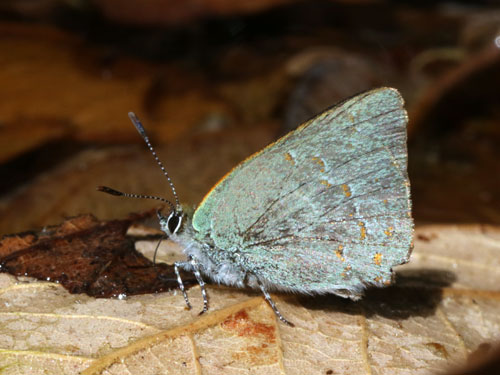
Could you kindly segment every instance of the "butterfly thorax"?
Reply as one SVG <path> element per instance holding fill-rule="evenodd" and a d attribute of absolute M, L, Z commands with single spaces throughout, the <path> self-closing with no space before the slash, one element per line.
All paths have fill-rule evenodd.
<path fill-rule="evenodd" d="M 190 215 L 185 215 L 182 229 L 178 232 L 174 234 L 170 234 L 169 239 L 180 245 L 184 254 L 190 259 L 195 259 L 200 266 L 200 270 L 205 276 L 218 283 L 231 286 L 242 287 L 248 286 L 255 287 L 254 282 L 249 282 L 247 274 L 239 265 L 238 254 L 226 251 L 217 248 L 210 236 L 203 236 L 193 228 Z M 192 267 L 189 262 L 186 262 L 183 267 L 187 271 L 193 272 Z M 160 222 L 163 231 L 167 233 L 163 224 Z"/>

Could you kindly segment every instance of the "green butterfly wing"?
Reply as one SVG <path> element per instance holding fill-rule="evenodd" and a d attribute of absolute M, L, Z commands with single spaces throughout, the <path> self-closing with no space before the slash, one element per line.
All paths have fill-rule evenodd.
<path fill-rule="evenodd" d="M 217 250 L 231 255 L 242 269 L 256 276 L 267 285 L 278 289 L 317 293 L 330 292 L 354 298 L 358 297 L 367 284 L 386 285 L 392 281 L 392 267 L 408 262 L 411 250 L 413 226 L 407 165 L 406 131 L 407 117 L 399 91 L 389 88 L 380 88 L 356 96 L 326 111 L 246 160 L 233 169 L 205 198 L 194 213 L 192 224 L 198 240 L 210 240 Z"/>

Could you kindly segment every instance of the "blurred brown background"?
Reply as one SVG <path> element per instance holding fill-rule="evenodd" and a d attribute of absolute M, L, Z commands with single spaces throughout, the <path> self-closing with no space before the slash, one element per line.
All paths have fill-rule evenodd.
<path fill-rule="evenodd" d="M 199 0 L 182 1 L 162 0 L 141 1 L 95 0 L 8 0 L 0 2 L 0 235 L 33 229 L 62 221 L 63 217 L 90 212 L 101 219 L 116 218 L 154 206 L 155 202 L 114 198 L 95 191 L 96 185 L 107 185 L 129 192 L 171 197 L 168 185 L 127 117 L 127 111 L 135 111 L 144 123 L 179 192 L 181 201 L 195 205 L 218 179 L 241 160 L 325 108 L 346 97 L 377 86 L 394 86 L 404 94 L 409 112 L 409 161 L 416 223 L 500 223 L 500 7 L 496 1 L 456 2 L 385 1 Z"/>

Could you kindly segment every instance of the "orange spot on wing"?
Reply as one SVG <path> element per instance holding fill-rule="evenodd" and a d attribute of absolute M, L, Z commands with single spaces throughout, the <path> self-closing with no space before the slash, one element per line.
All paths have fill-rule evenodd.
<path fill-rule="evenodd" d="M 320 183 L 324 185 L 328 188 L 332 186 L 327 180 L 320 180 Z"/>
<path fill-rule="evenodd" d="M 387 228 L 384 232 L 388 237 L 389 235 L 389 237 L 393 235 L 393 230 L 395 229 L 391 226 Z"/>
<path fill-rule="evenodd" d="M 324 163 L 322 159 L 318 157 L 313 157 L 312 160 L 318 164 L 324 167 L 325 164 Z"/>
<path fill-rule="evenodd" d="M 321 166 L 320 172 L 323 173 L 325 172 L 325 168 L 324 170 L 325 165 L 324 161 L 319 157 L 314 157 L 313 156 L 312 161 Z"/>
<path fill-rule="evenodd" d="M 346 184 L 344 184 L 343 183 L 342 188 L 344 191 L 344 193 L 346 197 L 350 197 L 351 196 L 351 192 L 349 186 Z"/>
<path fill-rule="evenodd" d="M 340 244 L 338 248 L 335 252 L 336 256 L 342 261 L 345 261 L 345 258 L 343 256 L 343 246 L 341 245 Z"/>
<path fill-rule="evenodd" d="M 321 158 L 317 157 L 313 157 L 312 160 L 317 164 L 321 166 L 320 172 L 325 172 L 325 168 L 324 170 L 325 165 L 324 161 Z"/>
<path fill-rule="evenodd" d="M 347 268 L 346 266 L 341 274 L 342 277 L 345 278 L 347 277 L 347 273 L 351 270 L 352 267 L 351 266 L 347 266 Z"/>
<path fill-rule="evenodd" d="M 361 228 L 360 229 L 360 239 L 363 240 L 366 238 L 366 228 L 364 223 L 363 222 L 359 222 L 358 224 Z"/>
<path fill-rule="evenodd" d="M 379 266 L 381 265 L 382 259 L 382 254 L 380 253 L 376 253 L 373 258 L 374 263 Z"/>
<path fill-rule="evenodd" d="M 295 165 L 295 161 L 289 152 L 285 153 L 285 159 L 291 163 L 293 165 Z"/>

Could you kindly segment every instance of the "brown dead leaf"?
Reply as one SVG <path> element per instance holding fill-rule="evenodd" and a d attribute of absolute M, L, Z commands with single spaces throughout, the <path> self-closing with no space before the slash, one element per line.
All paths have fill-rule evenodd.
<path fill-rule="evenodd" d="M 6 129 L 2 129 L 2 150 L 0 153 L 0 163 L 5 162 L 12 158 L 16 157 L 28 150 L 33 149 L 51 141 L 54 141 L 60 139 L 69 132 L 69 128 L 64 124 L 60 123 L 56 120 L 50 119 L 45 120 L 41 119 L 36 124 L 28 120 L 27 124 L 23 124 L 22 121 L 17 122 L 16 127 L 9 127 Z M 26 137 L 26 134 L 30 134 L 30 137 Z"/>
<path fill-rule="evenodd" d="M 130 110 L 139 114 L 156 142 L 175 140 L 199 132 L 208 132 L 235 124 L 254 127 L 256 123 L 277 124 L 276 111 L 286 92 L 287 77 L 282 70 L 279 58 L 262 56 L 258 53 L 244 54 L 244 62 L 231 63 L 233 54 L 220 55 L 221 72 L 197 72 L 187 68 L 185 62 L 173 58 L 171 62 L 156 63 L 129 57 L 134 51 L 121 55 L 109 46 L 94 46 L 77 36 L 46 26 L 9 23 L 0 23 L 0 51 L 9 51 L 0 55 L 0 121 L 3 127 L 3 136 L 0 140 L 0 163 L 53 141 L 68 139 L 83 142 L 142 142 L 125 115 Z M 244 75 L 230 79 L 234 71 Z M 258 67 L 247 72 L 246 65 Z"/>
<path fill-rule="evenodd" d="M 135 296 L 124 299 L 96 299 L 83 295 L 71 295 L 56 284 L 17 279 L 5 274 L 0 275 L 0 318 L 2 322 L 0 365 L 12 374 L 26 373 L 36 358 L 38 367 L 29 373 L 56 373 L 75 374 L 87 367 L 83 374 L 238 373 L 269 374 L 432 374 L 449 366 L 464 364 L 471 352 L 500 338 L 500 267 L 498 259 L 500 228 L 487 226 L 452 226 L 440 225 L 417 228 L 414 254 L 409 264 L 398 268 L 396 285 L 388 288 L 369 290 L 362 302 L 353 302 L 333 296 L 308 297 L 277 294 L 276 300 L 281 312 L 297 326 L 292 328 L 279 323 L 262 297 L 254 292 L 223 287 L 209 286 L 210 309 L 208 314 L 198 317 L 202 304 L 199 287 L 189 289 L 189 296 L 195 308 L 187 312 L 181 294 L 175 291 L 160 294 Z M 169 242 L 161 247 L 162 256 L 170 259 L 179 249 Z M 141 250 L 151 254 L 154 242 L 140 242 Z"/>
<path fill-rule="evenodd" d="M 295 129 L 301 124 L 335 104 L 358 93 L 381 86 L 379 75 L 380 69 L 376 62 L 372 61 L 366 56 L 361 56 L 336 48 L 316 48 L 307 49 L 293 57 L 287 62 L 286 71 L 292 76 L 301 77 L 297 81 L 294 88 L 289 97 L 285 111 L 284 122 L 282 130 L 283 135 L 290 131 Z M 342 85 L 337 84 L 342 81 Z"/>
<path fill-rule="evenodd" d="M 428 126 L 432 120 L 432 116 L 436 116 L 436 112 L 443 111 L 443 107 L 446 114 L 441 118 L 446 118 L 448 124 L 452 124 L 455 126 L 460 123 L 461 118 L 454 118 L 455 113 L 447 108 L 443 103 L 448 97 L 460 98 L 462 94 L 466 104 L 468 104 L 467 100 L 472 100 L 464 94 L 473 91 L 474 84 L 481 87 L 475 91 L 481 91 L 482 97 L 478 94 L 475 95 L 485 101 L 492 100 L 492 107 L 497 103 L 495 94 L 487 95 L 488 91 L 494 92 L 495 88 L 486 88 L 484 83 L 495 82 L 495 76 L 490 73 L 497 71 L 500 63 L 500 52 L 498 46 L 488 43 L 487 46 L 480 51 L 464 59 L 462 63 L 452 69 L 450 69 L 431 82 L 425 87 L 420 89 L 421 93 L 411 105 L 409 117 L 411 119 L 408 129 L 409 135 L 411 138 L 419 127 Z M 461 103 L 455 98 L 455 106 Z M 463 110 L 457 116 L 464 116 Z M 464 106 L 467 110 L 467 105 Z"/>
<path fill-rule="evenodd" d="M 96 48 L 88 48 L 79 38 L 45 26 L 24 26 L 12 24 L 0 24 L 0 50 L 10 52 L 0 55 L 0 80 L 4 83 L 0 95 L 0 110 L 2 121 L 7 128 L 16 128 L 20 122 L 25 126 L 36 127 L 40 119 L 49 119 L 57 125 L 63 124 L 66 132 L 71 132 L 79 139 L 98 139 L 109 133 L 121 134 L 122 122 L 116 113 L 123 113 L 123 108 L 140 108 L 141 98 L 149 86 L 155 69 L 152 65 L 143 64 L 129 60 L 122 60 L 110 69 L 100 62 L 100 51 Z M 101 123 L 107 123 L 110 128 L 103 128 Z"/>
<path fill-rule="evenodd" d="M 132 222 L 153 216 L 154 211 L 140 215 L 131 215 L 128 219 L 100 222 L 90 215 L 84 215 L 67 220 L 57 227 L 46 228 L 40 233 L 25 233 L 4 237 L 0 242 L 0 271 L 9 273 L 16 276 L 28 276 L 43 280 L 60 283 L 72 293 L 85 293 L 92 296 L 101 297 L 121 296 L 159 292 L 176 288 L 178 284 L 173 267 L 162 264 L 155 265 L 135 250 L 133 240 L 125 235 Z M 184 275 L 189 284 L 193 277 Z"/>
<path fill-rule="evenodd" d="M 50 141 L 60 139 L 64 136 L 81 141 L 117 142 L 122 141 L 141 141 L 127 119 L 126 113 L 131 110 L 141 113 L 153 114 L 152 118 L 143 118 L 152 134 L 157 126 L 162 129 L 163 139 L 176 139 L 192 127 L 196 127 L 215 114 L 227 120 L 233 116 L 225 100 L 206 92 L 207 79 L 190 73 L 174 64 L 156 64 L 121 56 L 109 62 L 109 51 L 89 44 L 77 37 L 47 26 L 0 23 L 0 51 L 9 51 L 0 55 L 0 79 L 2 86 L 0 93 L 0 118 L 3 128 L 3 136 L 0 140 L 0 161 L 5 161 Z M 157 89 L 162 76 L 166 81 L 164 85 L 170 88 L 180 82 L 184 85 L 182 91 L 166 92 Z"/>

